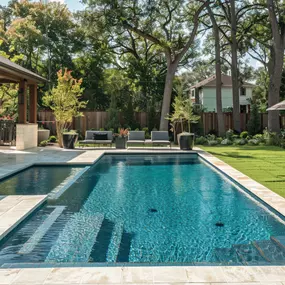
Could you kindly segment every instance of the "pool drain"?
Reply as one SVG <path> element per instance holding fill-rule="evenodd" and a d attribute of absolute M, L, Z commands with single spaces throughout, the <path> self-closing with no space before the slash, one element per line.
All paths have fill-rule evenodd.
<path fill-rule="evenodd" d="M 223 227 L 224 225 L 225 224 L 221 222 L 217 222 L 215 225 L 218 227 Z"/>
<path fill-rule="evenodd" d="M 154 213 L 158 212 L 158 210 L 154 208 L 152 208 L 148 210 L 152 213 Z"/>

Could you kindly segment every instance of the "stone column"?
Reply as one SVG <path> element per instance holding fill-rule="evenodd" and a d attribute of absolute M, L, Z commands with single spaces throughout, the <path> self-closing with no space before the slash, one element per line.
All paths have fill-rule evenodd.
<path fill-rule="evenodd" d="M 35 84 L 29 86 L 30 93 L 29 98 L 29 122 L 32 123 L 37 123 L 37 85 Z"/>
<path fill-rule="evenodd" d="M 27 84 L 26 80 L 21 80 L 19 84 L 18 101 L 18 123 L 21 124 L 26 124 L 27 122 Z"/>

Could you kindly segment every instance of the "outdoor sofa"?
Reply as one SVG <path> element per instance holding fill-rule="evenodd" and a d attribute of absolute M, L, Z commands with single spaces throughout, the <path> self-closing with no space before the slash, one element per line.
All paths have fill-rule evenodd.
<path fill-rule="evenodd" d="M 136 145 L 144 145 L 142 146 L 148 145 L 152 145 L 150 146 L 157 145 L 169 145 L 171 149 L 171 143 L 169 140 L 169 136 L 167 131 L 152 131 L 151 134 L 151 139 L 149 140 L 145 140 L 145 132 L 143 131 L 129 131 L 127 146 L 131 144 Z"/>
<path fill-rule="evenodd" d="M 171 142 L 169 140 L 169 136 L 168 131 L 152 131 L 151 134 L 151 140 L 147 140 L 146 139 L 145 144 L 157 145 L 169 145 L 171 149 Z"/>
<path fill-rule="evenodd" d="M 86 130 L 85 140 L 79 141 L 79 146 L 89 145 L 91 144 L 95 145 L 96 144 L 109 144 L 111 148 L 112 147 L 113 135 L 112 131 L 94 131 L 88 130 L 87 132 Z"/>

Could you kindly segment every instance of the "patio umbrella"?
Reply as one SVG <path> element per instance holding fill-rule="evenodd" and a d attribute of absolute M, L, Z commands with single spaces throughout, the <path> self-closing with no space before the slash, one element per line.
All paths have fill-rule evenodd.
<path fill-rule="evenodd" d="M 280 103 L 274 105 L 267 109 L 267 111 L 272 111 L 281 110 L 285 110 L 285 100 L 281 102 L 278 102 Z"/>

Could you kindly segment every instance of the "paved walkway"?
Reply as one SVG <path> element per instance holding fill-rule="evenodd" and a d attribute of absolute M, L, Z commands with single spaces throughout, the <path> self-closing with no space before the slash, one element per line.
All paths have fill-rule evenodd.
<path fill-rule="evenodd" d="M 43 284 L 47 285 L 56 284 L 166 284 L 202 284 L 206 285 L 215 284 L 230 284 L 234 285 L 241 284 L 247 285 L 252 284 L 256 284 L 285 285 L 285 266 L 266 266 L 262 267 L 256 266 L 222 266 L 218 267 L 210 266 L 195 266 L 163 267 L 87 267 L 51 268 L 32 268 L 0 269 L 0 284 L 31 284 L 38 285 Z M 54 164 L 59 163 L 90 164 L 103 155 L 105 151 L 110 152 L 115 151 L 108 149 L 86 150 L 65 150 L 54 148 L 39 148 L 23 152 L 0 149 L 0 179 L 35 163 L 45 163 Z M 43 202 L 46 196 L 34 195 L 36 196 L 10 196 L 5 198 L 0 201 L 0 237 L 7 233 L 10 229 L 14 227 L 39 204 Z M 198 150 L 200 155 L 214 166 L 222 171 L 271 205 L 276 209 L 283 213 L 285 208 L 284 199 L 258 183 L 234 169 L 220 160 L 205 152 Z M 143 149 L 141 150 L 133 149 L 126 152 L 136 152 L 155 153 L 163 151 L 158 149 Z M 171 152 L 180 153 L 177 149 L 168 150 L 164 149 L 163 152 Z"/>

